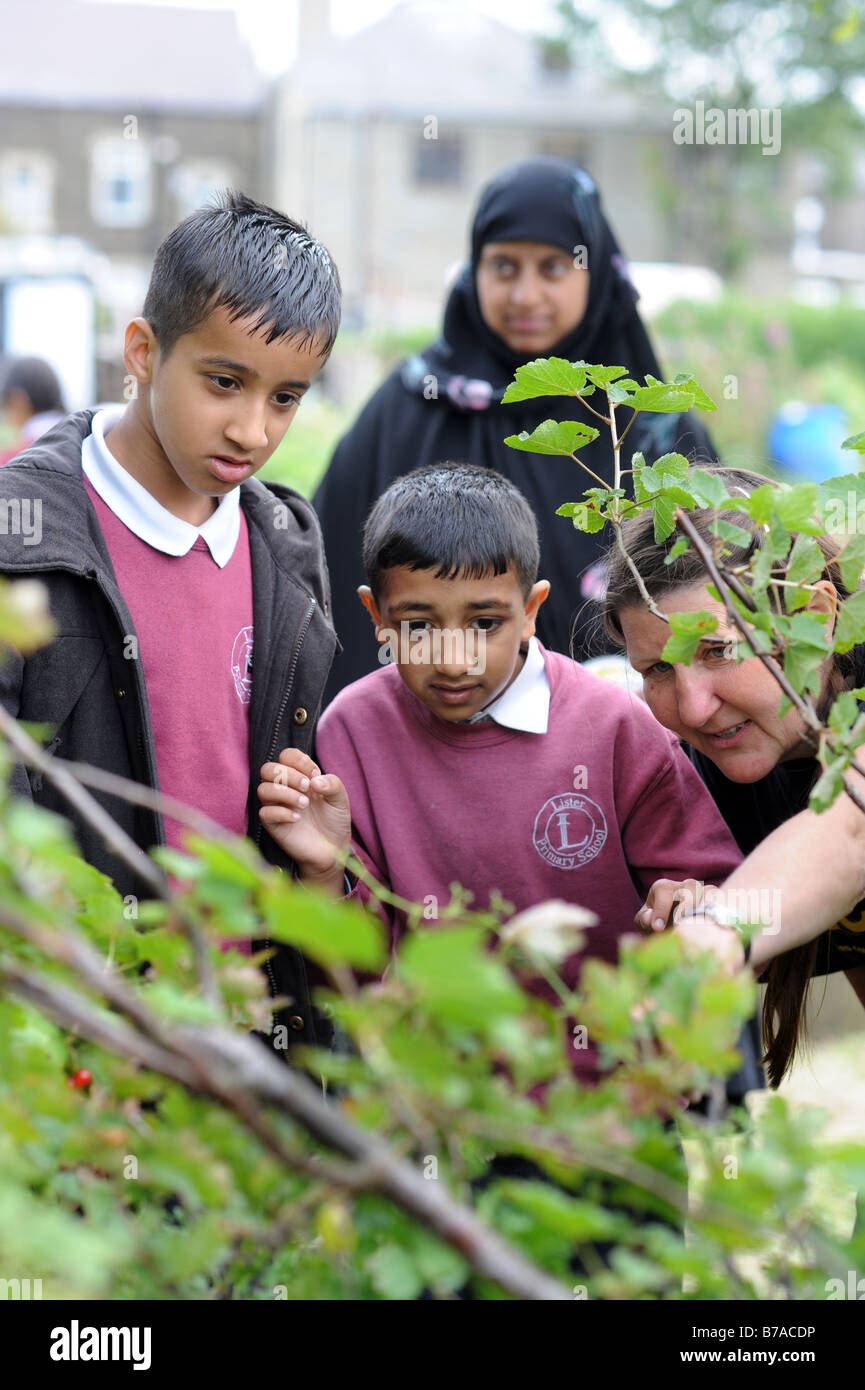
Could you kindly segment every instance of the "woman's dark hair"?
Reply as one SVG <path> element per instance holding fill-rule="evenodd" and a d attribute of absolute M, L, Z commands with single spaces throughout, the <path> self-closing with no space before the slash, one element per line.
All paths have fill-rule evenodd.
<path fill-rule="evenodd" d="M 256 332 L 268 328 L 267 343 L 290 337 L 302 343 L 320 339 L 327 356 L 337 336 L 341 312 L 341 288 L 337 269 L 325 247 L 292 219 L 238 192 L 225 191 L 214 204 L 198 209 L 175 227 L 158 248 L 143 309 L 164 359 L 181 336 L 196 329 L 216 308 L 226 307 L 232 319 L 254 317 Z"/>
<path fill-rule="evenodd" d="M 806 998 L 819 947 L 816 939 L 776 957 L 768 967 L 768 978 L 762 1013 L 762 1037 L 770 1084 L 777 1088 L 795 1058 L 806 1035 Z M 640 574 L 650 596 L 657 601 L 677 591 L 709 582 L 702 560 L 692 548 L 668 564 L 664 563 L 677 537 L 675 533 L 662 543 L 655 542 L 652 512 L 645 511 L 622 523 L 621 534 L 624 547 Z M 605 632 L 616 644 L 625 645 L 619 615 L 623 609 L 644 604 L 633 574 L 617 546 L 608 552 L 606 593 L 600 609 Z M 752 562 L 763 541 L 766 532 L 741 512 L 731 509 L 699 509 L 690 516 L 700 536 L 710 547 L 715 541 L 711 526 L 718 518 L 751 532 L 749 543 L 726 542 L 728 568 Z M 835 654 L 817 705 L 817 714 L 823 721 L 839 693 L 858 684 L 853 653 Z M 748 495 L 762 484 L 778 485 L 776 481 L 748 470 L 715 468 L 707 470 L 717 476 L 730 494 Z M 832 581 L 841 602 L 851 596 L 838 567 L 839 546 L 830 535 L 814 537 L 826 561 L 821 577 Z M 785 561 L 772 570 L 775 577 L 784 577 Z"/>
<path fill-rule="evenodd" d="M 495 470 L 460 463 L 446 462 L 421 468 L 396 479 L 373 505 L 363 531 L 363 560 L 369 586 L 376 597 L 380 592 L 386 570 L 402 565 L 415 569 L 435 568 L 437 578 L 453 578 L 460 574 L 471 579 L 505 572 L 512 567 L 525 597 L 536 580 L 539 563 L 538 527 L 534 512 L 519 490 Z"/>
<path fill-rule="evenodd" d="M 46 360 L 36 357 L 25 357 L 14 360 L 2 383 L 2 398 L 5 403 L 14 391 L 22 392 L 30 402 L 33 416 L 52 411 L 66 414 L 61 387 L 56 373 Z"/>

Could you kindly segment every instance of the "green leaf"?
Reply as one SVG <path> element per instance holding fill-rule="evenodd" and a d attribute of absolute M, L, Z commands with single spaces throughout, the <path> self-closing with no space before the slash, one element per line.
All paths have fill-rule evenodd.
<path fill-rule="evenodd" d="M 865 641 L 865 589 L 854 594 L 839 606 L 834 648 L 837 652 L 844 653 L 860 642 Z"/>
<path fill-rule="evenodd" d="M 553 357 L 536 359 L 515 369 L 515 381 L 509 384 L 502 398 L 503 404 L 554 395 L 574 396 L 591 394 L 593 388 L 587 389 L 587 373 L 583 364 L 573 364 L 564 359 Z"/>
<path fill-rule="evenodd" d="M 865 453 L 865 431 L 851 436 L 842 442 L 841 447 L 844 449 L 853 450 L 861 453 Z"/>
<path fill-rule="evenodd" d="M 695 498 L 703 507 L 719 508 L 725 506 L 736 499 L 731 499 L 722 480 L 716 475 L 705 470 L 690 468 L 687 475 L 687 485 Z"/>
<path fill-rule="evenodd" d="M 797 584 L 807 584 L 821 575 L 825 566 L 825 560 L 818 544 L 814 538 L 800 533 L 796 538 L 788 561 L 786 577 L 790 582 Z"/>
<path fill-rule="evenodd" d="M 839 756 L 828 763 L 811 792 L 808 807 L 818 813 L 823 812 L 829 808 L 843 790 L 843 773 L 848 761 L 843 756 Z"/>
<path fill-rule="evenodd" d="M 597 438 L 600 431 L 577 421 L 558 421 L 548 420 L 543 422 L 532 432 L 523 431 L 518 435 L 508 436 L 504 442 L 514 449 L 545 454 L 570 456 L 583 445 Z"/>
<path fill-rule="evenodd" d="M 437 1293 L 444 1294 L 454 1292 L 464 1285 L 470 1273 L 467 1263 L 453 1248 L 422 1230 L 416 1230 L 412 1247 L 412 1258 L 425 1284 Z"/>
<path fill-rule="evenodd" d="M 812 644 L 798 643 L 786 647 L 784 654 L 784 672 L 789 682 L 800 695 L 810 693 L 814 695 L 819 694 L 821 667 L 826 658 L 827 652 L 825 645 L 818 651 Z"/>
<path fill-rule="evenodd" d="M 787 489 L 774 489 L 775 496 L 772 509 L 789 531 L 794 532 L 803 531 L 818 535 L 822 528 L 815 519 L 817 508 L 817 483 L 804 482 Z"/>
<path fill-rule="evenodd" d="M 738 546 L 747 547 L 751 542 L 753 534 L 746 529 L 717 517 L 711 524 L 711 528 L 714 534 L 720 539 Z"/>
<path fill-rule="evenodd" d="M 434 931 L 415 933 L 402 944 L 398 964 L 398 974 L 416 993 L 426 1009 L 443 1019 L 462 1022 L 470 1026 L 483 1027 L 486 1017 L 498 1014 L 523 1012 L 527 1006 L 525 997 L 504 965 L 486 950 L 486 932 L 480 927 L 439 928 Z"/>
<path fill-rule="evenodd" d="M 685 537 L 680 537 L 674 544 L 666 556 L 664 561 L 665 565 L 670 565 L 690 548 L 688 539 Z"/>
<path fill-rule="evenodd" d="M 604 529 L 605 519 L 598 511 L 584 503 L 568 503 L 558 508 L 556 514 L 570 517 L 578 530 L 591 534 L 596 533 Z"/>
<path fill-rule="evenodd" d="M 683 412 L 688 410 L 694 402 L 694 396 L 692 390 L 683 386 L 662 383 L 637 388 L 632 394 L 628 403 L 636 410 L 663 413 Z"/>
<path fill-rule="evenodd" d="M 654 537 L 656 544 L 662 544 L 673 532 L 675 528 L 675 513 L 677 504 L 666 494 L 662 494 L 653 499 L 651 508 L 654 521 Z"/>
<path fill-rule="evenodd" d="M 584 367 L 588 378 L 593 384 L 603 390 L 611 383 L 622 377 L 626 376 L 627 372 L 626 367 L 593 365 L 580 363 L 574 365 Z"/>
<path fill-rule="evenodd" d="M 747 511 L 758 524 L 765 525 L 777 518 L 789 531 L 819 534 L 822 528 L 814 518 L 818 510 L 818 492 L 816 483 L 806 482 L 790 487 L 782 487 L 766 484 L 759 487 L 747 499 L 743 499 L 742 510 Z"/>
<path fill-rule="evenodd" d="M 386 959 L 382 925 L 377 919 L 354 904 L 332 901 L 292 884 L 281 883 L 277 889 L 265 887 L 260 890 L 258 901 L 267 926 L 262 935 L 293 945 L 322 965 L 340 964 L 371 971 L 383 969 Z"/>
<path fill-rule="evenodd" d="M 590 1201 L 573 1197 L 553 1186 L 537 1181 L 503 1180 L 495 1183 L 494 1193 L 528 1212 L 543 1226 L 574 1244 L 598 1240 L 612 1240 L 622 1233 L 626 1218 Z"/>
<path fill-rule="evenodd" d="M 859 716 L 859 705 L 856 697 L 852 691 L 843 691 L 836 699 L 829 713 L 827 722 L 831 728 L 842 734 L 847 734 Z"/>
<path fill-rule="evenodd" d="M 818 488 L 818 513 L 823 518 L 826 529 L 833 533 L 854 534 L 865 532 L 865 473 L 850 473 L 822 481 Z"/>
<path fill-rule="evenodd" d="M 689 494 L 676 487 L 668 487 L 659 495 L 652 498 L 651 506 L 654 519 L 654 536 L 656 543 L 660 544 L 668 538 L 675 528 L 675 514 L 677 509 L 681 507 L 691 508 L 692 500 Z"/>
<path fill-rule="evenodd" d="M 667 641 L 662 652 L 662 659 L 667 662 L 689 664 L 693 658 L 701 641 L 719 628 L 717 617 L 707 612 L 684 612 L 668 614 L 671 630 L 671 636 Z"/>
<path fill-rule="evenodd" d="M 674 379 L 674 385 L 687 387 L 693 397 L 693 406 L 704 411 L 713 411 L 717 409 L 716 405 L 697 383 L 691 375 L 682 373 L 677 375 Z"/>
<path fill-rule="evenodd" d="M 365 1267 L 377 1292 L 387 1300 L 412 1301 L 417 1299 L 424 1287 L 424 1280 L 409 1254 L 404 1249 L 392 1244 L 382 1246 L 366 1260 Z"/>
<path fill-rule="evenodd" d="M 828 652 L 827 635 L 828 615 L 824 613 L 796 613 L 785 626 L 794 642 L 810 646 L 820 651 L 825 658 Z"/>
<path fill-rule="evenodd" d="M 630 402 L 630 393 L 639 387 L 639 383 L 629 378 L 613 381 L 607 388 L 608 398 L 613 406 Z"/>
<path fill-rule="evenodd" d="M 852 592 L 856 590 L 865 569 L 865 534 L 854 535 L 839 556 L 839 567 L 842 579 L 847 588 Z"/>
<path fill-rule="evenodd" d="M 660 457 L 653 466 L 638 465 L 636 461 L 638 457 L 642 460 L 642 455 L 634 455 L 634 490 L 635 500 L 640 503 L 649 501 L 653 496 L 667 488 L 679 486 L 686 484 L 688 469 L 688 462 L 682 455 L 671 453 Z M 688 492 L 683 492 L 687 505 L 693 506 L 693 499 Z"/>

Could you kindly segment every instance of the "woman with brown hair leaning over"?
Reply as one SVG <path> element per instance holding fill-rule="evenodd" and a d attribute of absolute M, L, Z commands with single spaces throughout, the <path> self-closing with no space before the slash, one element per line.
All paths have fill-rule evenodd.
<path fill-rule="evenodd" d="M 661 659 L 670 627 L 648 609 L 620 552 L 610 552 L 604 618 L 607 634 L 624 646 L 631 664 L 642 677 L 645 699 L 659 722 L 679 736 L 747 859 L 725 884 L 715 903 L 707 901 L 687 917 L 677 915 L 677 931 L 726 953 L 732 964 L 742 964 L 744 950 L 726 902 L 761 901 L 759 895 L 775 889 L 771 927 L 752 938 L 749 961 L 767 987 L 763 1010 L 763 1037 L 770 1083 L 776 1087 L 791 1064 L 803 1033 L 807 987 L 811 977 L 843 970 L 865 1006 L 865 814 L 843 793 L 821 816 L 807 809 L 810 792 L 821 770 L 806 728 L 795 706 L 779 719 L 780 687 L 756 656 L 737 663 L 728 652 L 737 635 L 722 605 L 708 595 L 704 564 L 693 549 L 665 564 L 675 538 L 656 544 L 650 512 L 623 524 L 622 539 L 660 612 L 707 611 L 718 616 L 718 628 L 701 645 L 691 665 L 672 664 Z M 826 656 L 817 711 L 823 720 L 840 692 L 865 686 L 865 643 L 842 655 Z M 838 547 L 830 537 L 818 539 L 827 565 L 813 589 L 810 611 L 833 614 L 849 595 L 837 567 Z M 696 887 L 663 881 L 655 885 L 637 921 L 646 929 L 662 929 L 675 907 L 677 890 L 696 891 Z M 717 470 L 729 493 L 747 493 L 770 480 L 747 471 Z M 745 525 L 742 512 L 694 512 L 694 524 L 711 545 L 711 522 L 719 515 L 739 526 Z M 732 548 L 731 566 L 750 560 L 765 532 L 754 525 L 750 545 Z M 852 770 L 847 774 L 865 796 L 865 779 Z"/>

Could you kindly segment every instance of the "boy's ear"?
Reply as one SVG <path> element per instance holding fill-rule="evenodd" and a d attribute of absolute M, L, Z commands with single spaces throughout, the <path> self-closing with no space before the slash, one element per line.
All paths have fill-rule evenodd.
<path fill-rule="evenodd" d="M 524 641 L 534 635 L 536 618 L 539 608 L 549 595 L 550 587 L 549 581 L 541 580 L 535 583 L 530 591 L 526 601 L 524 622 L 521 637 Z"/>
<path fill-rule="evenodd" d="M 152 327 L 145 318 L 139 317 L 132 320 L 126 327 L 123 358 L 128 371 L 140 385 L 147 385 L 151 383 L 158 350 L 158 345 Z"/>
<path fill-rule="evenodd" d="M 380 612 L 374 596 L 370 587 L 366 585 L 358 586 L 357 592 L 363 605 L 371 615 L 374 624 L 377 629 L 382 626 L 382 622 Z"/>

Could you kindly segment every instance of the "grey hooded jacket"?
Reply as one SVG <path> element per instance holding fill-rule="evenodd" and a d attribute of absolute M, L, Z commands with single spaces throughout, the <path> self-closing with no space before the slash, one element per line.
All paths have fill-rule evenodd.
<path fill-rule="evenodd" d="M 59 758 L 83 762 L 158 788 L 153 734 L 142 665 L 127 653 L 138 651 L 133 622 L 116 580 L 109 554 L 82 479 L 81 444 L 91 429 L 92 409 L 68 416 L 0 470 L 0 573 L 9 578 L 37 578 L 46 585 L 58 632 L 53 641 L 26 658 L 8 652 L 0 665 L 0 699 L 8 711 L 22 720 L 49 724 L 53 731 L 46 749 Z M 311 506 L 293 489 L 252 479 L 241 484 L 241 503 L 248 526 L 253 583 L 254 653 L 250 714 L 248 832 L 268 861 L 290 872 L 294 867 L 260 825 L 256 791 L 260 766 L 290 745 L 310 754 L 325 683 L 338 644 L 330 618 L 330 592 L 318 522 Z M 40 776 L 19 766 L 13 773 L 13 790 L 70 819 L 83 858 L 112 878 L 119 893 L 147 897 L 148 890 Z M 305 964 L 298 952 L 281 946 L 267 967 L 272 990 L 292 1001 L 278 1021 L 286 1023 L 289 1041 L 328 1043 L 330 1027 L 311 1006 Z M 95 791 L 96 799 L 143 849 L 166 842 L 162 816 Z"/>

